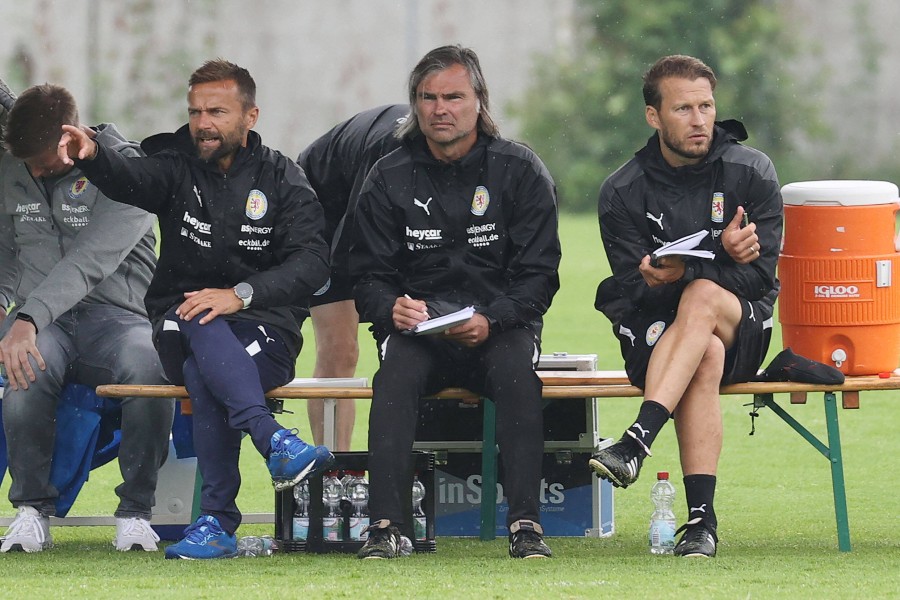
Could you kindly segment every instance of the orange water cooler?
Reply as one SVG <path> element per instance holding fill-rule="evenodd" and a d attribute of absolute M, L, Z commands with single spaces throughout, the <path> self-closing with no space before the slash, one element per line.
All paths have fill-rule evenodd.
<path fill-rule="evenodd" d="M 783 344 L 799 354 L 836 367 L 847 375 L 870 375 L 894 370 L 900 361 L 900 260 L 895 233 L 896 214 L 899 208 L 897 186 L 886 181 L 799 181 L 783 186 L 785 226 L 779 269 L 782 287 L 779 299 L 779 319 L 782 325 Z"/>

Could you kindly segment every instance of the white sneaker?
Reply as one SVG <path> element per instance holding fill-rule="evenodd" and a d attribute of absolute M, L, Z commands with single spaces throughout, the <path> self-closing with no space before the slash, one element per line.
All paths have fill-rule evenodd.
<path fill-rule="evenodd" d="M 49 530 L 49 518 L 43 516 L 33 507 L 24 505 L 19 507 L 17 515 L 7 531 L 0 548 L 0 552 L 5 553 L 11 550 L 23 551 L 29 553 L 38 552 L 52 547 L 52 537 Z"/>
<path fill-rule="evenodd" d="M 150 522 L 144 519 L 136 517 L 130 518 L 116 518 L 116 536 L 112 542 L 116 549 L 123 552 L 133 550 L 158 551 L 157 543 L 160 539 L 154 530 L 150 527 Z"/>

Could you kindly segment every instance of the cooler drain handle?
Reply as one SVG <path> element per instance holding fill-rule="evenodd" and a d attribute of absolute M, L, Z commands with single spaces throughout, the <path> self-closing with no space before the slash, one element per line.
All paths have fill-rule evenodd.
<path fill-rule="evenodd" d="M 847 355 L 844 350 L 839 348 L 833 351 L 831 357 L 831 359 L 835 364 L 838 369 L 842 366 L 843 362 L 847 360 Z"/>

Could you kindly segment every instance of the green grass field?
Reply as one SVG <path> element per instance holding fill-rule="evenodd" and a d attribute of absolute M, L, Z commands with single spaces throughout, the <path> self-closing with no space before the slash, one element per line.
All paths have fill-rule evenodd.
<path fill-rule="evenodd" d="M 552 561 L 512 561 L 506 557 L 505 541 L 438 538 L 438 553 L 394 561 L 360 561 L 345 555 L 316 556 L 284 554 L 266 558 L 201 563 L 163 560 L 161 554 L 116 553 L 109 543 L 115 531 L 108 527 L 56 527 L 53 532 L 57 548 L 39 555 L 9 554 L 0 556 L 0 580 L 7 598 L 33 598 L 51 595 L 68 598 L 220 598 L 224 596 L 314 598 L 554 598 L 607 597 L 650 598 L 890 598 L 900 596 L 900 463 L 900 404 L 887 393 L 862 395 L 860 411 L 840 411 L 853 552 L 838 553 L 828 461 L 765 408 L 751 437 L 746 398 L 724 398 L 725 443 L 720 465 L 717 504 L 721 539 L 718 558 L 703 562 L 651 556 L 647 549 L 647 524 L 651 509 L 649 491 L 656 470 L 670 470 L 678 491 L 677 516 L 684 519 L 680 469 L 672 426 L 665 429 L 654 446 L 654 457 L 644 463 L 644 476 L 630 489 L 615 492 L 615 535 L 607 539 L 550 538 L 555 557 Z M 562 287 L 546 320 L 543 352 L 597 353 L 603 369 L 621 369 L 617 347 L 604 317 L 592 309 L 594 288 L 607 269 L 593 216 L 566 216 L 563 220 Z M 243 460 L 243 489 L 238 503 L 246 513 L 272 511 L 273 497 L 264 466 L 247 443 Z M 81 515 L 111 514 L 117 502 L 112 490 L 119 478 L 116 465 L 94 471 L 71 513 Z M 639 403 L 636 399 L 601 400 L 601 435 L 618 436 L 631 421 Z M 821 396 L 814 396 L 806 406 L 789 407 L 790 412 L 821 438 L 825 437 Z M 361 328 L 362 356 L 358 375 L 372 377 L 377 359 L 368 332 Z M 304 404 L 296 400 L 282 422 L 308 433 Z M 364 449 L 368 402 L 360 402 L 353 449 Z M 298 363 L 298 376 L 309 376 L 312 369 L 312 335 Z M 247 525 L 238 535 L 271 533 L 271 526 Z M 13 516 L 12 507 L 2 501 L 0 516 Z M 780 333 L 776 333 L 770 357 L 780 350 Z M 0 489 L 5 500 L 8 479 Z"/>

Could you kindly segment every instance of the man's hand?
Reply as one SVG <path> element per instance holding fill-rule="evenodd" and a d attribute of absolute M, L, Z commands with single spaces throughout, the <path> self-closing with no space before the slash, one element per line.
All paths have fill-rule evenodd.
<path fill-rule="evenodd" d="M 468 321 L 445 331 L 446 338 L 463 346 L 470 347 L 475 347 L 480 345 L 486 341 L 490 334 L 490 325 L 488 319 L 482 314 L 476 313 Z"/>
<path fill-rule="evenodd" d="M 392 310 L 392 317 L 395 328 L 400 331 L 410 330 L 419 323 L 428 319 L 427 306 L 425 302 L 421 300 L 415 300 L 405 295 L 397 298 Z"/>
<path fill-rule="evenodd" d="M 82 160 L 91 159 L 96 156 L 97 150 L 97 143 L 81 128 L 68 125 L 62 125 L 63 133 L 59 141 L 57 151 L 60 158 L 65 165 L 73 165 L 75 158 Z"/>
<path fill-rule="evenodd" d="M 651 258 L 648 254 L 642 260 L 639 266 L 639 270 L 642 276 L 649 287 L 654 287 L 676 282 L 683 277 L 685 270 L 685 266 L 683 261 L 678 255 L 671 255 L 658 258 L 658 267 L 651 266 Z"/>
<path fill-rule="evenodd" d="M 722 241 L 724 249 L 737 264 L 748 264 L 758 258 L 760 249 L 755 223 L 750 223 L 741 228 L 745 213 L 743 206 L 739 206 L 735 216 L 722 232 Z"/>
<path fill-rule="evenodd" d="M 8 385 L 14 390 L 23 389 L 28 389 L 29 383 L 36 381 L 36 375 L 29 360 L 29 355 L 34 358 L 40 370 L 46 370 L 46 365 L 42 356 L 36 346 L 36 331 L 34 325 L 24 320 L 16 320 L 2 340 L 0 340 L 0 361 L 5 367 Z"/>
<path fill-rule="evenodd" d="M 186 299 L 176 310 L 176 314 L 186 321 L 190 321 L 194 317 L 205 311 L 210 311 L 200 319 L 199 324 L 204 326 L 218 316 L 236 313 L 243 308 L 243 301 L 237 296 L 232 288 L 221 289 L 215 288 L 207 288 L 199 291 L 183 293 Z"/>

